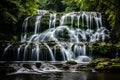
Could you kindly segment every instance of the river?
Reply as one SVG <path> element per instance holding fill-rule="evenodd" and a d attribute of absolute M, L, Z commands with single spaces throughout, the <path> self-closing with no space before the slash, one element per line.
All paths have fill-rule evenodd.
<path fill-rule="evenodd" d="M 83 71 L 75 72 L 71 72 L 65 71 L 67 72 L 50 72 L 46 73 L 32 74 L 21 74 L 7 75 L 0 75 L 0 80 L 120 80 L 120 73 L 102 73 L 94 72 L 96 73 L 90 72 L 81 72 Z"/>

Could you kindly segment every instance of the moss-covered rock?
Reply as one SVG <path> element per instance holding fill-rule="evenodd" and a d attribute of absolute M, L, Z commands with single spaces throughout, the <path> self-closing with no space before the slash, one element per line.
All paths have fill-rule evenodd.
<path fill-rule="evenodd" d="M 120 63 L 120 58 L 115 58 L 117 59 L 111 59 L 111 62 L 114 63 Z"/>
<path fill-rule="evenodd" d="M 120 70 L 120 59 L 119 58 L 115 59 L 104 58 L 101 58 L 97 59 L 93 59 L 95 60 L 91 61 L 90 66 L 91 67 L 98 71 L 105 72 L 119 72 Z"/>
<path fill-rule="evenodd" d="M 65 70 L 69 70 L 70 69 L 70 65 L 64 65 L 61 67 Z"/>
<path fill-rule="evenodd" d="M 92 67 L 94 67 L 98 65 L 98 64 L 102 62 L 107 62 L 111 60 L 108 58 L 98 58 L 93 60 L 92 60 L 89 65 Z"/>
<path fill-rule="evenodd" d="M 98 41 L 91 43 L 92 47 L 92 48 L 89 49 L 92 50 L 92 57 L 97 58 L 102 57 L 102 58 L 106 57 L 109 58 L 113 58 L 118 57 L 116 58 L 120 57 L 120 47 L 118 42 L 118 44 L 103 42 L 98 42 Z M 91 46 L 90 45 L 90 47 L 91 47 Z M 116 55 L 116 53 L 117 53 L 117 54 Z"/>
<path fill-rule="evenodd" d="M 108 67 L 112 64 L 109 62 L 101 62 L 97 64 L 95 68 L 97 71 L 105 71 L 103 72 L 108 71 Z"/>
<path fill-rule="evenodd" d="M 108 70 L 112 72 L 119 72 L 120 70 L 120 64 L 116 64 L 108 66 Z"/>
<path fill-rule="evenodd" d="M 66 64 L 75 65 L 78 63 L 74 61 L 67 61 Z"/>
<path fill-rule="evenodd" d="M 92 72 L 90 71 L 92 71 L 92 68 L 88 67 L 84 68 L 81 68 L 80 71 Z"/>

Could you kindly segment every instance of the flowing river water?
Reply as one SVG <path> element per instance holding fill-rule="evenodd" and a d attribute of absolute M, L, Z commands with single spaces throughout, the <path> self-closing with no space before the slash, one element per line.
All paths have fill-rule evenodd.
<path fill-rule="evenodd" d="M 2 75 L 0 76 L 0 80 L 120 80 L 120 74 L 118 73 L 100 73 L 86 72 L 69 72 L 65 71 L 67 72 L 52 72 L 48 73 L 34 74 L 22 74 L 8 75 Z"/>

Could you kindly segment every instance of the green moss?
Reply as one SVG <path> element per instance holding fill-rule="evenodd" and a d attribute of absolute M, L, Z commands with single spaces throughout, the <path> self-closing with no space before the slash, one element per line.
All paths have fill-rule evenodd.
<path fill-rule="evenodd" d="M 66 64 L 74 65 L 78 63 L 74 61 L 67 61 Z"/>
<path fill-rule="evenodd" d="M 111 59 L 111 62 L 114 63 L 120 63 L 120 58 L 115 58 L 117 59 Z"/>
<path fill-rule="evenodd" d="M 115 58 L 116 53 L 115 55 L 116 50 L 116 46 L 113 44 L 112 43 L 100 42 L 99 43 L 95 42 L 94 44 L 93 42 L 92 50 L 93 54 L 92 52 L 93 57 L 98 58 L 98 57 L 102 57 Z M 119 54 L 119 50 L 118 48 L 118 52 Z"/>
<path fill-rule="evenodd" d="M 109 58 L 98 58 L 96 59 L 95 59 L 90 62 L 90 66 L 93 67 L 97 66 L 98 64 L 102 62 L 106 62 L 110 60 Z"/>
<path fill-rule="evenodd" d="M 81 68 L 80 71 L 83 71 L 90 72 L 92 69 L 88 67 L 86 68 Z"/>
<path fill-rule="evenodd" d="M 120 71 L 120 59 L 119 58 L 117 59 L 101 58 L 97 59 L 94 59 L 90 64 L 91 67 L 94 68 L 95 68 L 95 70 L 103 72 L 116 72 Z"/>
<path fill-rule="evenodd" d="M 104 70 L 104 68 L 105 68 L 103 63 L 98 63 L 98 64 L 95 68 L 95 69 L 101 71 L 99 70 Z"/>
<path fill-rule="evenodd" d="M 100 45 L 101 46 L 105 46 L 107 44 L 105 42 L 101 42 Z"/>

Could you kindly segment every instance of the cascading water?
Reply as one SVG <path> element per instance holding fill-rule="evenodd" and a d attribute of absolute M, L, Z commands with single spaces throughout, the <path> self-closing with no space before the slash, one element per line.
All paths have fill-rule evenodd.
<path fill-rule="evenodd" d="M 100 13 L 96 12 L 87 12 L 83 11 L 79 12 L 73 12 L 65 14 L 60 17 L 60 20 L 57 13 L 50 13 L 47 11 L 45 11 L 39 10 L 37 16 L 36 15 L 34 26 L 34 30 L 30 32 L 27 32 L 29 27 L 28 27 L 30 22 L 29 20 L 34 17 L 32 16 L 28 17 L 24 20 L 23 25 L 23 32 L 21 36 L 21 40 L 22 44 L 18 47 L 16 52 L 14 53 L 17 54 L 17 60 L 15 56 L 13 57 L 15 61 L 62 61 L 75 60 L 78 62 L 89 62 L 91 59 L 88 57 L 86 49 L 86 44 L 84 43 L 89 43 L 97 41 L 105 41 L 108 37 L 109 39 L 109 32 L 102 24 L 102 17 Z M 48 26 L 47 25 L 46 30 L 42 31 L 40 30 L 43 28 L 42 21 L 45 16 L 48 16 L 48 24 L 47 22 Z M 4 53 L 3 52 L 4 57 L 10 53 L 6 53 L 11 45 L 10 45 L 5 48 Z M 7 60 L 6 58 L 2 60 Z"/>

